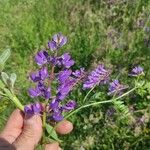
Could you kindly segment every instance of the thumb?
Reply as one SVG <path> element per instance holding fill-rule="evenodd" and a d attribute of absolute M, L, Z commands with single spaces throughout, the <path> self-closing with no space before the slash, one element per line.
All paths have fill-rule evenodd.
<path fill-rule="evenodd" d="M 22 132 L 17 139 L 13 144 L 17 149 L 24 150 L 28 149 L 29 150 L 33 150 L 40 140 L 42 135 L 42 122 L 41 117 L 37 115 L 33 115 L 33 116 L 29 118 L 25 118 L 24 120 L 24 124 L 23 127 Z"/>

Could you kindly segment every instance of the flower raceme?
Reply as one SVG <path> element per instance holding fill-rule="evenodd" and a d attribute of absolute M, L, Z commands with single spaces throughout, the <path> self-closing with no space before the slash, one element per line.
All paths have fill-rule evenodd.
<path fill-rule="evenodd" d="M 106 70 L 104 66 L 104 65 L 101 64 L 99 65 L 98 66 L 94 71 L 92 71 L 83 85 L 84 90 L 85 89 L 89 89 L 96 85 L 102 84 L 106 84 L 109 80 L 110 75 L 110 71 Z"/>
<path fill-rule="evenodd" d="M 144 70 L 141 66 L 138 66 L 134 67 L 129 75 L 132 76 L 137 76 L 144 75 Z"/>
<path fill-rule="evenodd" d="M 60 33 L 58 33 L 53 36 L 52 40 L 48 42 L 48 48 L 50 49 L 45 49 L 38 52 L 35 57 L 35 61 L 40 68 L 39 70 L 34 72 L 30 74 L 30 80 L 36 84 L 36 86 L 29 89 L 28 94 L 29 92 L 30 97 L 38 99 L 41 98 L 44 100 L 48 107 L 48 111 L 47 118 L 51 120 L 57 121 L 61 121 L 63 118 L 63 113 L 73 110 L 76 106 L 76 102 L 73 100 L 69 100 L 66 104 L 62 101 L 64 101 L 75 86 L 83 77 L 85 73 L 83 68 L 82 68 L 78 70 L 72 71 L 71 67 L 73 66 L 75 62 L 74 61 L 71 57 L 69 53 L 64 53 L 63 55 L 59 56 L 58 55 L 58 51 L 62 46 L 66 44 L 67 40 L 65 36 Z M 25 113 L 29 114 L 33 114 L 42 113 L 43 110 L 41 109 L 39 101 L 38 103 L 26 105 L 24 109 Z M 57 83 L 57 86 L 55 86 L 55 90 L 53 91 L 51 86 L 53 85 L 53 82 Z M 51 77 L 53 74 L 54 78 L 52 80 Z M 55 95 L 51 94 L 55 93 Z"/>
<path fill-rule="evenodd" d="M 77 104 L 74 100 L 68 100 L 69 94 L 80 81 L 84 81 L 83 85 L 83 89 L 91 89 L 95 87 L 95 86 L 99 86 L 109 84 L 108 91 L 108 95 L 119 95 L 123 93 L 127 86 L 122 84 L 116 79 L 110 82 L 110 74 L 111 74 L 110 70 L 105 68 L 103 64 L 98 65 L 88 76 L 83 67 L 78 70 L 73 71 L 72 66 L 76 63 L 71 57 L 70 53 L 65 53 L 61 55 L 58 55 L 59 49 L 63 47 L 67 42 L 67 38 L 60 33 L 54 35 L 52 39 L 48 43 L 48 49 L 44 49 L 38 52 L 35 57 L 35 61 L 39 67 L 39 70 L 34 72 L 30 74 L 30 80 L 36 84 L 36 86 L 28 89 L 30 90 L 28 92 L 31 98 L 42 99 L 46 105 L 46 116 L 48 120 L 57 122 L 62 120 L 64 117 L 64 113 L 71 111 L 76 108 Z M 41 114 L 45 111 L 39 102 L 35 102 L 37 103 L 26 105 L 24 108 L 25 113 L 30 114 Z M 130 75 L 133 76 L 138 76 L 144 74 L 142 67 L 138 66 L 133 68 Z M 54 87 L 52 87 L 53 85 L 54 83 Z"/>

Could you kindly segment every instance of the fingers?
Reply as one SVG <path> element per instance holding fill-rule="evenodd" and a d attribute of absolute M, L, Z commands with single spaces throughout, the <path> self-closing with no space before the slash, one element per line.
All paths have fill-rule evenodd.
<path fill-rule="evenodd" d="M 24 125 L 22 131 L 22 133 L 20 135 L 13 144 L 17 149 L 26 150 L 26 149 L 31 150 L 33 150 L 40 140 L 42 135 L 42 121 L 40 116 L 38 115 L 34 115 L 31 117 L 26 119 L 25 117 L 24 121 Z"/>
<path fill-rule="evenodd" d="M 49 144 L 48 143 L 45 147 L 45 150 L 60 150 L 59 145 L 56 141 L 55 143 Z"/>
<path fill-rule="evenodd" d="M 56 131 L 60 134 L 66 134 L 70 133 L 73 129 L 73 127 L 72 123 L 66 120 L 65 120 L 61 122 L 60 122 L 56 128 Z M 45 147 L 45 150 L 61 150 L 61 148 L 60 148 L 58 143 L 56 141 L 55 143 L 49 144 L 48 143 Z"/>
<path fill-rule="evenodd" d="M 66 120 L 63 121 L 59 123 L 61 124 L 58 124 L 57 128 L 56 126 L 56 131 L 60 134 L 66 134 L 70 133 L 73 129 L 73 127 L 72 123 Z"/>
<path fill-rule="evenodd" d="M 20 134 L 22 130 L 23 122 L 23 115 L 20 110 L 16 109 L 11 115 L 10 118 L 9 118 L 5 128 L 1 134 L 0 133 L 0 137 L 6 140 L 10 143 L 13 143 Z"/>

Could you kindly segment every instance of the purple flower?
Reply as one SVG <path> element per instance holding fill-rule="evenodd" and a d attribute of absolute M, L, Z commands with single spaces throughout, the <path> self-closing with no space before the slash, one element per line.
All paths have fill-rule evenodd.
<path fill-rule="evenodd" d="M 40 103 L 36 102 L 37 103 L 26 105 L 24 108 L 25 115 L 26 114 L 31 115 L 36 114 L 40 114 L 40 113 L 42 110 L 42 105 Z"/>
<path fill-rule="evenodd" d="M 53 41 L 57 44 L 57 46 L 61 47 L 67 43 L 67 37 L 63 35 L 61 34 L 63 33 L 57 33 L 59 34 L 55 34 L 53 37 Z"/>
<path fill-rule="evenodd" d="M 45 51 L 40 51 L 40 53 L 39 51 L 35 57 L 35 60 L 38 65 L 40 66 L 47 63 L 48 53 Z"/>
<path fill-rule="evenodd" d="M 104 68 L 104 65 L 100 64 L 102 65 L 100 65 L 93 71 L 92 71 L 88 77 L 87 82 L 86 80 L 84 84 L 83 85 L 84 90 L 85 89 L 89 89 L 96 85 L 100 84 L 104 84 L 108 82 L 109 80 L 109 78 L 110 72 Z"/>
<path fill-rule="evenodd" d="M 144 69 L 142 67 L 138 66 L 137 66 L 133 68 L 131 72 L 132 73 L 128 75 L 132 76 L 137 76 L 144 75 Z"/>
<path fill-rule="evenodd" d="M 67 43 L 67 38 L 63 35 L 61 33 L 57 33 L 59 34 L 55 34 L 53 37 L 51 42 L 50 40 L 48 43 L 48 46 L 51 51 L 53 51 L 61 47 Z"/>
<path fill-rule="evenodd" d="M 33 114 L 33 112 L 32 105 L 30 104 L 25 106 L 24 107 L 24 113 L 27 114 Z"/>
<path fill-rule="evenodd" d="M 70 100 L 66 105 L 62 106 L 62 109 L 66 111 L 68 111 L 73 110 L 76 106 L 76 102 L 72 100 Z"/>
<path fill-rule="evenodd" d="M 51 91 L 50 87 L 48 88 L 46 90 L 46 87 L 43 91 L 43 96 L 45 99 L 49 99 L 51 96 Z"/>
<path fill-rule="evenodd" d="M 60 61 L 64 67 L 69 68 L 74 65 L 74 61 L 72 60 L 70 55 L 68 54 L 70 53 L 66 53 L 62 55 L 60 59 Z"/>
<path fill-rule="evenodd" d="M 119 83 L 119 80 L 114 80 L 114 81 L 110 83 L 108 95 L 115 94 L 119 94 L 120 95 L 123 91 L 124 90 L 127 88 L 128 88 L 128 87 L 124 85 Z"/>
<path fill-rule="evenodd" d="M 74 75 L 76 77 L 80 77 L 84 75 L 85 73 L 85 69 L 84 68 L 80 68 L 80 69 L 73 72 L 72 75 Z"/>
<path fill-rule="evenodd" d="M 53 109 L 57 109 L 59 105 L 59 101 L 58 101 L 55 99 L 53 99 L 50 103 L 50 109 L 55 110 Z"/>
<path fill-rule="evenodd" d="M 42 96 L 46 99 L 49 99 L 51 96 L 51 88 L 49 87 L 47 88 L 44 84 L 44 82 L 39 82 L 37 86 L 41 93 L 40 97 L 41 96 Z"/>
<path fill-rule="evenodd" d="M 72 73 L 72 71 L 70 70 L 62 70 L 64 71 L 60 71 L 58 75 L 58 79 L 60 83 L 62 83 L 66 81 L 66 79 L 68 79 Z"/>
<path fill-rule="evenodd" d="M 61 109 L 58 109 L 54 110 L 52 117 L 56 122 L 63 120 L 63 118 L 64 118 L 62 114 L 62 110 Z"/>
<path fill-rule="evenodd" d="M 36 102 L 36 103 L 32 105 L 33 110 L 34 114 L 39 114 L 42 110 L 42 105 L 40 103 Z"/>
<path fill-rule="evenodd" d="M 43 67 L 42 69 L 36 72 L 31 74 L 30 77 L 33 82 L 37 82 L 43 80 L 45 80 L 48 76 L 48 72 L 46 67 Z"/>
<path fill-rule="evenodd" d="M 69 93 L 72 89 L 75 83 L 76 83 L 76 79 L 72 78 L 68 78 L 67 81 L 66 79 L 64 83 L 63 81 L 63 83 L 59 85 L 57 94 L 57 98 L 60 100 L 63 100 Z"/>
<path fill-rule="evenodd" d="M 30 88 L 28 92 L 29 92 L 29 94 L 32 98 L 37 97 L 41 95 L 41 92 L 38 87 L 34 88 Z"/>
<path fill-rule="evenodd" d="M 49 41 L 48 44 L 49 49 L 52 51 L 56 50 L 57 48 L 57 43 L 54 41 Z"/>
<path fill-rule="evenodd" d="M 29 94 L 32 98 L 40 96 L 43 96 L 45 99 L 49 99 L 51 96 L 51 91 L 50 87 L 47 88 L 44 84 L 43 82 L 38 82 L 37 87 L 35 88 L 30 88 L 29 90 Z"/>
<path fill-rule="evenodd" d="M 48 76 L 48 71 L 46 67 L 44 67 L 39 71 L 39 75 L 41 79 L 41 80 L 45 80 Z"/>

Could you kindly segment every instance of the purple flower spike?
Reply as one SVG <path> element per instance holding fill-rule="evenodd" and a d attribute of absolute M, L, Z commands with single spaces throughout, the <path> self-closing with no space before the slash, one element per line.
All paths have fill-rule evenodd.
<path fill-rule="evenodd" d="M 117 94 L 119 95 L 122 94 L 123 90 L 125 90 L 127 87 L 128 89 L 128 87 L 119 83 L 119 80 L 114 80 L 114 81 L 110 83 L 108 95 Z"/>
<path fill-rule="evenodd" d="M 67 104 L 62 107 L 63 110 L 68 111 L 73 110 L 76 106 L 76 102 L 72 100 L 70 100 Z"/>
<path fill-rule="evenodd" d="M 34 114 L 39 114 L 42 110 L 42 105 L 41 104 L 37 102 L 38 103 L 33 104 L 32 106 Z"/>
<path fill-rule="evenodd" d="M 48 53 L 45 51 L 40 51 L 40 53 L 39 51 L 35 57 L 35 60 L 38 65 L 40 66 L 47 63 Z"/>
<path fill-rule="evenodd" d="M 32 98 L 37 97 L 41 95 L 41 92 L 36 86 L 35 90 L 34 88 L 30 88 L 29 90 L 29 94 Z"/>
<path fill-rule="evenodd" d="M 106 84 L 109 80 L 110 71 L 106 70 L 104 67 L 104 65 L 100 65 L 93 71 L 92 71 L 88 77 L 87 81 L 85 81 L 84 85 L 83 83 L 83 88 L 85 89 L 89 89 L 96 85 L 101 84 Z"/>
<path fill-rule="evenodd" d="M 138 66 L 137 66 L 133 68 L 131 72 L 132 73 L 128 75 L 132 76 L 137 76 L 144 75 L 144 69 L 142 67 Z"/>

